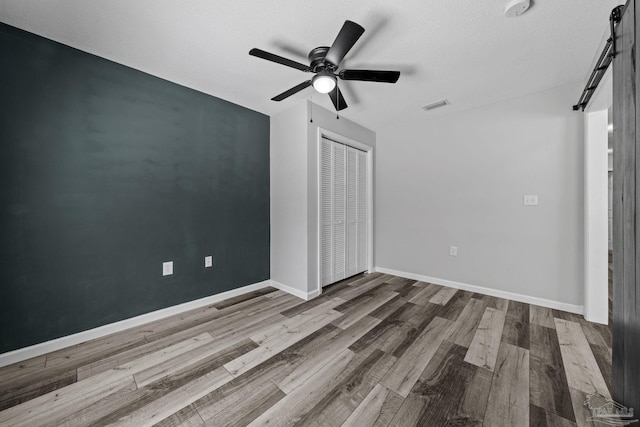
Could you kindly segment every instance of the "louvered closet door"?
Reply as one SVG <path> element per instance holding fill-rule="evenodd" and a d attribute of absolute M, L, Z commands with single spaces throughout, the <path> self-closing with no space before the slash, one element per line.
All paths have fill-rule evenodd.
<path fill-rule="evenodd" d="M 346 187 L 347 191 L 346 196 L 346 249 L 347 277 L 354 275 L 358 273 L 358 226 L 357 222 L 358 218 L 358 173 L 357 169 L 358 161 L 358 150 L 351 148 L 347 148 L 346 181 Z"/>
<path fill-rule="evenodd" d="M 321 142 L 320 201 L 320 264 L 321 286 L 327 285 L 333 282 L 333 183 L 333 143 L 323 138 Z"/>
<path fill-rule="evenodd" d="M 341 144 L 333 144 L 334 165 L 333 182 L 333 262 L 333 281 L 338 281 L 346 278 L 346 261 L 345 257 L 346 231 L 346 166 L 346 147 Z"/>
<path fill-rule="evenodd" d="M 367 215 L 368 211 L 367 165 L 367 154 L 361 151 L 357 151 L 357 258 L 357 272 L 362 272 L 367 270 L 368 264 L 368 238 L 367 225 L 368 219 Z"/>
<path fill-rule="evenodd" d="M 320 272 L 321 287 L 367 270 L 368 264 L 368 225 L 367 153 L 324 138 L 321 140 L 320 155 Z"/>

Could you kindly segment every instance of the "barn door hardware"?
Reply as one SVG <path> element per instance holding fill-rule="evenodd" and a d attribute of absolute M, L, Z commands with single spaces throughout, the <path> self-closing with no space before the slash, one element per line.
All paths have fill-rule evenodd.
<path fill-rule="evenodd" d="M 584 111 L 595 91 L 616 54 L 616 37 L 615 30 L 617 25 L 621 19 L 624 6 L 621 5 L 614 8 L 611 13 L 609 18 L 611 34 L 607 41 L 601 54 L 590 76 L 578 102 L 573 107 L 574 111 L 580 110 Z"/>

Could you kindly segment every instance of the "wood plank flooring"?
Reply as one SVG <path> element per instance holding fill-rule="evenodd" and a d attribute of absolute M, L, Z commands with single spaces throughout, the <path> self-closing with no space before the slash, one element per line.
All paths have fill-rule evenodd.
<path fill-rule="evenodd" d="M 574 314 L 382 274 L 359 275 L 325 288 L 322 295 L 308 303 L 271 287 L 68 348 L 0 369 L 0 426 L 326 426 L 589 426 L 588 413 L 582 402 L 594 391 L 610 396 L 611 356 L 611 335 L 608 327 L 592 324 Z"/>

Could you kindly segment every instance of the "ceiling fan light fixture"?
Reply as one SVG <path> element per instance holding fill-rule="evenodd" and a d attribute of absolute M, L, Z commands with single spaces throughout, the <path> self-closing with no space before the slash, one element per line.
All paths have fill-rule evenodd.
<path fill-rule="evenodd" d="M 312 80 L 312 84 L 314 88 L 317 92 L 325 94 L 331 92 L 336 86 L 336 77 L 332 73 L 328 72 L 320 72 L 314 76 Z"/>

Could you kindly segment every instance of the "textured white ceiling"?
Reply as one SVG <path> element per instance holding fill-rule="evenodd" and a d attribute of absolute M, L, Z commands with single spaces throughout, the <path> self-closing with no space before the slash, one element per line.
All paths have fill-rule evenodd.
<path fill-rule="evenodd" d="M 502 11 L 509 0 L 399 0 L 394 2 L 377 0 L 266 0 L 0 0 L 0 21 L 151 74 L 270 115 L 277 113 L 312 95 L 315 102 L 333 110 L 328 96 L 317 94 L 310 88 L 280 103 L 269 100 L 275 95 L 307 79 L 309 74 L 247 55 L 250 48 L 257 47 L 305 63 L 308 52 L 314 47 L 331 44 L 346 18 L 355 21 L 367 30 L 343 62 L 343 68 L 399 69 L 403 73 L 396 85 L 365 82 L 340 82 L 349 108 L 341 114 L 376 131 L 550 88 L 585 78 L 608 24 L 609 12 L 623 0 L 536 0 L 526 14 L 517 18 L 505 18 Z M 424 113 L 420 106 L 447 97 L 452 104 L 442 110 Z"/>

